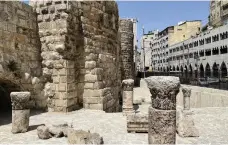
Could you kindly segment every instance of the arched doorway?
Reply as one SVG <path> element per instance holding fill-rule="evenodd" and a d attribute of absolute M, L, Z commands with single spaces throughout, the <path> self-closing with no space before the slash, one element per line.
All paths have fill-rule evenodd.
<path fill-rule="evenodd" d="M 183 67 L 181 65 L 181 74 L 183 77 Z"/>
<path fill-rule="evenodd" d="M 204 68 L 202 64 L 200 64 L 200 78 L 203 78 L 204 76 Z"/>
<path fill-rule="evenodd" d="M 192 68 L 191 63 L 189 66 L 189 72 L 191 79 L 192 77 L 193 72 Z"/>
<path fill-rule="evenodd" d="M 174 65 L 172 71 L 175 71 L 175 67 Z"/>
<path fill-rule="evenodd" d="M 219 77 L 219 73 L 218 64 L 214 63 L 213 66 L 213 77 L 219 78 L 217 77 Z"/>
<path fill-rule="evenodd" d="M 11 122 L 12 112 L 11 100 L 10 95 L 11 92 L 17 92 L 25 90 L 23 89 L 22 89 L 20 81 L 10 73 L 0 73 L 0 113 L 2 118 L 0 120 L 0 125 L 2 124 L 9 123 Z"/>
<path fill-rule="evenodd" d="M 195 76 L 194 76 L 196 80 L 198 77 L 198 65 L 196 63 L 194 69 Z"/>
<path fill-rule="evenodd" d="M 211 71 L 210 66 L 207 62 L 205 70 L 206 72 L 206 77 L 211 77 Z"/>
<path fill-rule="evenodd" d="M 223 62 L 221 65 L 221 77 L 226 77 L 227 75 L 227 68 L 225 63 Z"/>
<path fill-rule="evenodd" d="M 187 78 L 188 70 L 187 66 L 185 64 L 184 68 L 184 72 L 185 78 Z"/>
<path fill-rule="evenodd" d="M 177 66 L 177 71 L 179 71 L 179 66 Z"/>

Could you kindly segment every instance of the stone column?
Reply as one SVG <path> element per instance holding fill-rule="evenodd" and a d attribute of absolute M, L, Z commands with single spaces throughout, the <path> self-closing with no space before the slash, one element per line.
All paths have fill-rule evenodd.
<path fill-rule="evenodd" d="M 30 92 L 11 92 L 10 97 L 11 95 L 12 109 L 12 128 L 11 132 L 14 133 L 23 133 L 27 131 L 29 126 L 30 106 L 30 96 L 31 96 Z"/>
<path fill-rule="evenodd" d="M 123 80 L 126 79 L 134 79 L 134 57 L 133 59 L 134 53 L 134 45 L 133 47 L 134 41 L 133 26 L 133 22 L 131 20 L 127 19 L 121 19 L 119 23 L 119 27 L 121 43 L 121 52 L 122 68 L 122 76 Z"/>
<path fill-rule="evenodd" d="M 191 88 L 187 87 L 182 87 L 183 97 L 183 102 L 184 100 L 183 107 L 184 105 L 184 110 L 190 110 L 190 100 L 191 92 Z"/>
<path fill-rule="evenodd" d="M 154 77 L 149 77 L 145 79 L 152 95 L 152 106 L 149 107 L 149 115 L 148 122 L 149 120 L 148 138 L 149 144 L 175 144 L 176 138 L 176 97 L 179 91 L 180 85 L 180 81 L 178 77 L 164 76 L 152 76 Z"/>
<path fill-rule="evenodd" d="M 134 112 L 133 107 L 133 92 L 134 80 L 132 79 L 126 79 L 128 80 L 123 80 L 122 84 L 123 90 L 123 103 L 122 110 L 124 115 L 129 114 L 127 113 L 132 113 Z"/>

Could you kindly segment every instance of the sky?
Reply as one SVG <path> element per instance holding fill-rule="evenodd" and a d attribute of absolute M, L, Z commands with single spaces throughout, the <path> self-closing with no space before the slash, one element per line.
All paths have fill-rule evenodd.
<path fill-rule="evenodd" d="M 139 40 L 142 35 L 142 31 L 143 25 L 145 29 L 145 33 L 146 33 L 151 30 L 157 30 L 155 29 L 161 30 L 165 29 L 168 26 L 177 25 L 178 22 L 188 20 L 202 20 L 203 25 L 207 23 L 208 22 L 209 10 L 209 2 L 211 1 L 117 1 L 118 6 L 119 10 L 119 16 L 122 18 L 137 18 L 138 22 L 137 33 L 137 39 Z M 22 0 L 25 1 L 29 1 L 27 0 Z"/>
<path fill-rule="evenodd" d="M 142 35 L 142 31 L 143 25 L 145 29 L 145 33 L 146 33 L 151 30 L 157 30 L 155 29 L 161 30 L 165 29 L 168 26 L 177 25 L 178 22 L 188 20 L 202 20 L 202 23 L 205 24 L 208 22 L 209 10 L 209 1 L 118 1 L 119 13 L 120 17 L 123 18 L 137 18 L 138 20 L 137 39 L 139 40 Z"/>

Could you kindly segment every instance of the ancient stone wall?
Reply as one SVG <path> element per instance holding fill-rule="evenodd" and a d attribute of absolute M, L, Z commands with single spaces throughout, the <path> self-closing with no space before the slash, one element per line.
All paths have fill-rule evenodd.
<path fill-rule="evenodd" d="M 69 8 L 69 3 L 65 1 L 31 1 L 31 5 L 35 8 L 38 16 L 37 17 L 39 29 L 40 40 L 42 45 L 41 48 L 41 55 L 43 59 L 42 64 L 43 71 L 43 75 L 46 79 L 46 82 L 44 90 L 44 95 L 47 99 L 49 111 L 61 111 L 65 112 L 73 110 L 78 107 L 78 103 L 76 87 L 76 72 L 75 68 L 77 55 L 79 53 L 80 45 L 78 38 L 78 35 L 80 35 L 78 23 L 78 10 L 76 4 L 72 2 L 71 8 Z"/>
<path fill-rule="evenodd" d="M 83 105 L 83 108 L 104 110 L 110 112 L 117 110 L 119 102 L 118 94 L 120 85 L 120 80 L 118 77 L 120 54 L 118 42 L 118 10 L 117 5 L 114 1 L 104 2 L 63 1 L 59 0 L 57 1 L 31 1 L 31 4 L 37 12 L 40 38 L 42 45 L 41 49 L 42 51 L 41 55 L 43 59 L 42 63 L 43 69 L 43 74 L 47 80 L 44 91 L 45 95 L 48 99 L 48 108 L 53 111 L 71 111 Z"/>
<path fill-rule="evenodd" d="M 125 19 L 121 19 L 119 23 L 120 27 L 121 46 L 121 50 L 122 66 L 122 79 L 134 79 L 134 57 L 133 59 L 134 52 L 133 39 L 134 41 L 133 26 L 133 22 L 131 20 Z"/>
<path fill-rule="evenodd" d="M 5 89 L 3 85 L 8 83 L 7 87 L 13 85 L 9 83 L 15 83 L 14 85 L 20 86 L 18 91 L 26 90 L 31 92 L 31 98 L 33 102 L 33 107 L 42 108 L 47 105 L 45 100 L 42 96 L 42 90 L 43 86 L 40 77 L 42 75 L 41 70 L 40 43 L 38 35 L 37 22 L 36 15 L 33 11 L 32 7 L 21 2 L 15 1 L 1 1 L 0 4 L 0 75 L 1 81 L 0 79 L 1 86 Z M 13 90 L 13 88 L 9 89 L 7 90 Z M 10 91 L 7 95 L 9 96 Z"/>
<path fill-rule="evenodd" d="M 85 43 L 84 45 L 86 58 L 85 65 L 85 83 L 83 97 L 84 108 L 95 109 L 99 109 L 104 110 L 108 112 L 117 111 L 119 102 L 118 99 L 119 86 L 121 82 L 118 79 L 119 57 L 118 32 L 118 22 L 119 20 L 117 4 L 113 1 L 109 1 L 107 2 L 104 1 L 100 2 L 81 2 L 83 14 L 81 17 Z"/>

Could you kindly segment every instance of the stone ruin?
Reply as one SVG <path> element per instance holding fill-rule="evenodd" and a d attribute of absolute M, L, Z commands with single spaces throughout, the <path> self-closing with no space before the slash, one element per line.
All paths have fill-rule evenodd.
<path fill-rule="evenodd" d="M 117 3 L 113 1 L 81 1 L 55 0 L 38 1 L 40 0 L 31 0 L 30 5 L 17 1 L 1 1 L 0 4 L 0 53 L 0 85 L 5 91 L 0 91 L 2 96 L 0 102 L 6 102 L 7 106 L 0 109 L 11 108 L 10 101 L 10 92 L 27 91 L 31 93 L 31 108 L 46 109 L 49 111 L 67 112 L 81 108 L 101 110 L 108 112 L 114 112 L 119 111 L 120 105 L 120 98 L 122 98 L 122 79 L 134 79 L 133 72 L 133 23 L 129 20 L 119 20 Z"/>

